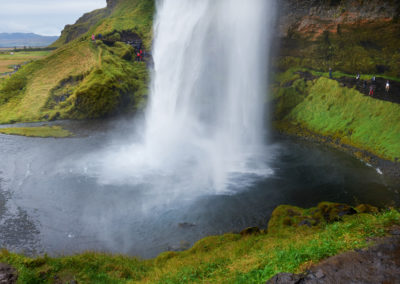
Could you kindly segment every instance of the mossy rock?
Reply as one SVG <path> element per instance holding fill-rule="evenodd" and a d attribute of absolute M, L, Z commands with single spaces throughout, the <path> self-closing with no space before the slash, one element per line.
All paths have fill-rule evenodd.
<path fill-rule="evenodd" d="M 245 236 L 257 235 L 262 233 L 262 231 L 257 227 L 249 227 L 245 229 L 240 232 L 240 235 L 244 237 Z"/>
<path fill-rule="evenodd" d="M 365 213 L 356 210 L 350 206 L 345 204 L 326 202 L 318 203 L 319 206 L 308 209 L 303 209 L 295 206 L 283 205 L 277 207 L 272 214 L 268 224 L 268 233 L 276 233 L 287 227 L 300 227 L 305 226 L 310 227 L 314 227 L 342 220 L 342 217 L 346 215 L 353 215 L 359 213 Z M 371 213 L 375 212 L 373 206 L 365 205 L 359 210 L 363 209 L 367 213 Z"/>
<path fill-rule="evenodd" d="M 299 223 L 304 219 L 306 215 L 305 210 L 299 207 L 287 205 L 281 205 L 276 208 L 272 213 L 271 217 L 268 224 L 268 232 L 270 233 L 279 232 L 282 227 L 290 227 L 295 226 Z"/>
<path fill-rule="evenodd" d="M 375 214 L 379 213 L 379 209 L 376 207 L 366 204 L 361 204 L 356 207 L 355 206 L 355 210 L 359 213 L 364 213 Z"/>
<path fill-rule="evenodd" d="M 343 216 L 348 215 L 353 215 L 358 213 L 355 209 L 348 205 L 344 204 L 327 202 L 320 202 L 317 207 L 319 210 L 314 214 L 313 218 L 318 218 L 322 217 L 326 220 L 325 221 L 329 223 L 341 220 Z"/>

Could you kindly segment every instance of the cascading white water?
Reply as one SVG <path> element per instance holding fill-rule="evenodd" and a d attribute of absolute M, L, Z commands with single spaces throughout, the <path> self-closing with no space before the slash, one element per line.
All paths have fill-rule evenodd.
<path fill-rule="evenodd" d="M 269 47 L 269 39 L 274 11 L 274 0 L 251 0 L 245 2 L 241 0 L 159 0 L 157 4 L 157 12 L 154 28 L 154 45 L 153 49 L 154 69 L 151 87 L 151 98 L 147 112 L 142 143 L 113 150 L 108 156 L 104 164 L 106 168 L 101 175 L 104 183 L 145 183 L 162 178 L 164 186 L 166 178 L 173 187 L 206 192 L 225 192 L 230 184 L 237 182 L 240 175 L 255 176 L 271 173 L 265 163 L 265 146 L 264 104 L 266 96 L 267 71 Z"/>

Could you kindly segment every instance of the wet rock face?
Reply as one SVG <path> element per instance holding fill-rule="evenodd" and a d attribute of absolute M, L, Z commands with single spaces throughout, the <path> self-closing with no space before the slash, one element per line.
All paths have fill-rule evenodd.
<path fill-rule="evenodd" d="M 345 24 L 354 24 L 380 20 L 381 21 L 390 21 L 398 15 L 400 4 L 395 1 L 391 1 L 373 0 L 369 1 L 347 0 L 307 0 L 303 1 L 295 0 L 287 0 L 283 1 L 279 1 L 280 7 L 280 14 L 278 19 L 279 32 L 281 36 L 287 36 L 293 31 L 309 35 L 311 34 L 316 38 L 321 35 L 324 30 L 334 32 L 338 30 L 338 25 Z"/>
<path fill-rule="evenodd" d="M 16 270 L 10 266 L 6 264 L 1 264 L 0 262 L 0 284 L 13 284 L 17 282 L 18 276 Z"/>
<path fill-rule="evenodd" d="M 345 283 L 363 284 L 368 283 L 400 283 L 400 236 L 393 234 L 393 236 L 383 239 L 376 245 L 368 249 L 349 252 L 329 258 L 306 272 L 302 274 L 298 274 L 282 273 L 275 276 L 268 281 L 267 284 L 295 284 L 300 283 L 304 284 Z"/>

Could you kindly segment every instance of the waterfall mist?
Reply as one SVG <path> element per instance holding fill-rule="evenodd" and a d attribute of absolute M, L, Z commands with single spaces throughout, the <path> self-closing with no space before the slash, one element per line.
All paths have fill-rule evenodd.
<path fill-rule="evenodd" d="M 225 193 L 236 187 L 242 187 L 256 178 L 272 173 L 267 164 L 268 152 L 265 148 L 266 129 L 264 107 L 267 95 L 268 61 L 270 38 L 275 10 L 275 1 L 253 0 L 245 2 L 238 0 L 203 0 L 199 1 L 175 0 L 159 0 L 157 4 L 157 12 L 154 25 L 154 40 L 153 51 L 154 67 L 150 89 L 150 99 L 142 132 L 138 142 L 123 146 L 119 145 L 109 150 L 101 162 L 98 178 L 104 184 L 149 184 L 153 187 L 165 188 L 178 194 L 187 193 Z"/>

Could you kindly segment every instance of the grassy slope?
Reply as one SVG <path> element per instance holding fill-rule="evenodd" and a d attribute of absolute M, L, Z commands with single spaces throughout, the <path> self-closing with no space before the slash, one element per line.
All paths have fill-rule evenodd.
<path fill-rule="evenodd" d="M 130 30 L 138 34 L 142 39 L 146 49 L 150 49 L 152 37 L 152 22 L 154 11 L 154 0 L 140 0 L 130 1 L 124 0 L 118 2 L 114 9 L 113 13 L 105 20 L 101 21 L 99 25 L 90 30 L 91 32 L 96 34 L 101 33 L 106 35 L 115 31 Z"/>
<path fill-rule="evenodd" d="M 6 123 L 20 121 L 33 121 L 64 118 L 95 118 L 110 115 L 124 109 L 135 110 L 142 106 L 147 93 L 148 72 L 144 63 L 135 63 L 133 59 L 133 49 L 126 45 L 117 43 L 114 47 L 108 47 L 100 42 L 92 43 L 89 39 L 91 32 L 107 34 L 111 29 L 119 31 L 126 30 L 136 31 L 149 44 L 151 36 L 151 21 L 154 10 L 154 2 L 149 0 L 137 0 L 133 1 L 121 0 L 113 9 L 109 17 L 101 20 L 92 26 L 89 32 L 62 46 L 47 57 L 23 67 L 19 72 L 3 82 L 0 91 L 0 123 Z M 120 17 L 124 13 L 128 17 Z"/>
<path fill-rule="evenodd" d="M 13 135 L 17 135 L 31 137 L 38 137 L 45 138 L 49 137 L 58 138 L 63 138 L 72 136 L 72 133 L 66 130 L 59 126 L 42 126 L 38 127 L 26 127 L 4 128 L 0 128 L 0 133 L 5 134 Z"/>
<path fill-rule="evenodd" d="M 387 211 L 377 214 L 361 214 L 349 216 L 345 216 L 342 222 L 329 223 L 322 221 L 316 227 L 299 226 L 295 225 L 298 221 L 311 216 L 317 216 L 315 212 L 324 212 L 333 217 L 334 206 L 326 203 L 319 205 L 318 209 L 310 209 L 306 210 L 289 206 L 281 206 L 275 210 L 269 225 L 269 233 L 262 232 L 261 234 L 244 236 L 233 234 L 209 237 L 199 241 L 190 250 L 182 252 L 167 252 L 152 260 L 141 260 L 124 256 L 95 253 L 87 253 L 80 255 L 57 258 L 44 257 L 33 259 L 3 251 L 0 254 L 0 261 L 11 264 L 19 270 L 19 283 L 53 283 L 56 278 L 60 283 L 76 279 L 79 283 L 262 283 L 277 273 L 282 272 L 297 272 L 302 271 L 324 258 L 334 255 L 340 252 L 365 247 L 369 244 L 366 239 L 385 235 L 385 231 L 391 226 L 400 222 L 400 213 L 395 210 Z"/>
<path fill-rule="evenodd" d="M 295 69 L 291 69 L 279 77 L 280 85 L 275 87 L 276 115 L 276 120 L 280 122 L 281 128 L 285 129 L 289 125 L 304 128 L 331 138 L 343 144 L 366 150 L 384 159 L 395 161 L 400 160 L 400 118 L 400 105 L 367 97 L 355 90 L 339 86 L 337 81 L 322 77 L 315 80 L 306 82 L 295 73 Z M 291 86 L 285 86 L 290 81 L 294 81 Z"/>

